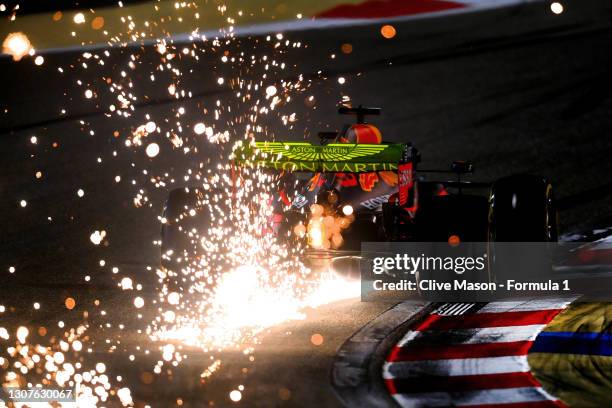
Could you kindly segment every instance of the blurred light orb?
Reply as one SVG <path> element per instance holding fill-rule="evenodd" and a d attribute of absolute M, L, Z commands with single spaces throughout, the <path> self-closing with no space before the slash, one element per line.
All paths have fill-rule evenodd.
<path fill-rule="evenodd" d="M 96 230 L 90 236 L 90 241 L 95 245 L 99 245 L 104 239 L 106 235 L 106 233 L 104 230 L 100 231 Z"/>
<path fill-rule="evenodd" d="M 155 131 L 157 127 L 155 122 L 151 121 L 150 121 L 145 124 L 145 128 L 146 132 L 151 133 Z"/>
<path fill-rule="evenodd" d="M 174 305 L 178 305 L 180 300 L 180 295 L 176 292 L 172 292 L 168 295 L 167 299 L 169 304 Z"/>
<path fill-rule="evenodd" d="M 294 229 L 294 234 L 299 237 L 301 238 L 305 236 L 306 232 L 306 227 L 301 222 L 295 226 Z"/>
<path fill-rule="evenodd" d="M 271 85 L 266 88 L 266 95 L 269 97 L 276 95 L 277 91 L 277 89 L 275 86 Z"/>
<path fill-rule="evenodd" d="M 562 4 L 558 2 L 553 2 L 552 4 L 551 2 L 550 8 L 553 13 L 558 15 L 562 13 L 564 10 L 564 8 Z"/>
<path fill-rule="evenodd" d="M 15 32 L 8 34 L 3 43 L 3 53 L 11 55 L 14 61 L 19 61 L 23 57 L 29 53 L 32 48 L 32 46 L 28 38 L 24 33 L 20 32 Z"/>
<path fill-rule="evenodd" d="M 396 36 L 396 30 L 394 26 L 390 25 L 385 25 L 383 26 L 382 26 L 380 31 L 382 36 L 386 39 L 390 39 Z"/>
<path fill-rule="evenodd" d="M 141 297 L 136 297 L 134 300 L 134 306 L 137 308 L 142 308 L 144 305 L 144 299 Z"/>
<path fill-rule="evenodd" d="M 311 212 L 314 217 L 322 216 L 324 211 L 324 207 L 318 204 L 313 204 L 310 208 Z"/>
<path fill-rule="evenodd" d="M 311 343 L 316 346 L 319 346 L 323 344 L 324 340 L 323 336 L 321 334 L 317 333 L 316 333 L 311 336 Z"/>
<path fill-rule="evenodd" d="M 72 310 L 76 306 L 76 302 L 74 298 L 69 297 L 65 299 L 65 306 L 68 310 Z"/>
<path fill-rule="evenodd" d="M 349 216 L 352 214 L 353 214 L 354 210 L 352 206 L 350 205 L 346 205 L 342 207 L 342 211 L 344 215 Z"/>
<path fill-rule="evenodd" d="M 238 390 L 234 390 L 229 393 L 229 395 L 230 399 L 234 402 L 237 402 L 241 400 L 242 396 L 241 392 Z"/>
<path fill-rule="evenodd" d="M 126 387 L 123 388 L 122 388 L 117 391 L 117 395 L 119 398 L 122 404 L 125 406 L 133 404 L 133 403 L 130 389 Z"/>
<path fill-rule="evenodd" d="M 353 48 L 352 44 L 348 43 L 343 43 L 341 47 L 341 51 L 345 54 L 349 54 L 352 53 L 353 49 Z"/>
<path fill-rule="evenodd" d="M 86 21 L 85 17 L 83 13 L 78 13 L 74 15 L 73 19 L 74 23 L 79 24 L 81 24 L 85 22 Z"/>
<path fill-rule="evenodd" d="M 17 329 L 16 336 L 19 342 L 23 344 L 26 342 L 26 338 L 27 338 L 29 334 L 29 330 L 25 327 L 23 326 L 21 326 Z"/>
<path fill-rule="evenodd" d="M 43 57 L 39 55 L 39 56 L 36 57 L 34 61 L 35 63 L 35 65 L 39 66 L 43 64 L 44 62 L 44 57 Z"/>
<path fill-rule="evenodd" d="M 97 16 L 92 20 L 91 25 L 92 29 L 97 30 L 99 30 L 104 27 L 105 22 L 103 17 L 99 16 Z"/>
<path fill-rule="evenodd" d="M 128 277 L 125 277 L 121 280 L 120 285 L 123 290 L 132 290 L 133 288 L 133 284 L 132 280 Z"/>
<path fill-rule="evenodd" d="M 160 150 L 159 145 L 156 143 L 151 143 L 147 146 L 146 151 L 147 156 L 152 158 L 157 156 L 159 154 Z"/>
<path fill-rule="evenodd" d="M 206 130 L 206 128 L 205 124 L 201 122 L 194 125 L 194 132 L 199 135 L 203 134 Z"/>

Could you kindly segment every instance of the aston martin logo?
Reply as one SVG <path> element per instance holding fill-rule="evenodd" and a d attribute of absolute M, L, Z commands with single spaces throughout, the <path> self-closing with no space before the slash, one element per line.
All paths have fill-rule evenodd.
<path fill-rule="evenodd" d="M 303 143 L 297 142 L 293 143 L 281 142 L 256 142 L 256 147 L 262 152 L 269 153 L 275 155 L 282 155 L 282 157 L 299 161 L 327 161 L 331 162 L 346 161 L 360 157 L 375 155 L 385 150 L 389 145 L 359 144 L 330 144 L 323 146 L 316 146 L 309 143 Z"/>

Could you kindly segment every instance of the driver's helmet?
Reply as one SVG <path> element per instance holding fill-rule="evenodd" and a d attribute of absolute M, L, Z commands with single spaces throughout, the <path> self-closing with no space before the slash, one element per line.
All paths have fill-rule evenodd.
<path fill-rule="evenodd" d="M 379 129 L 375 126 L 371 124 L 354 124 L 349 127 L 344 134 L 340 139 L 341 142 L 346 143 L 371 144 L 378 144 L 382 143 L 382 135 Z"/>

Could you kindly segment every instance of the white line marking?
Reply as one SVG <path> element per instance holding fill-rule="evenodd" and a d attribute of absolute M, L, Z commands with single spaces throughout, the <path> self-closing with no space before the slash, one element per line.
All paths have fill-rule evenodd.
<path fill-rule="evenodd" d="M 441 348 L 445 346 L 461 344 L 474 344 L 525 341 L 533 341 L 539 333 L 546 325 L 542 324 L 536 324 L 532 325 L 495 327 L 466 329 L 442 330 L 408 331 L 397 346 L 403 347 L 408 343 L 415 340 L 424 341 L 444 338 L 452 340 L 440 345 Z M 457 339 L 461 341 L 451 341 Z M 441 344 L 439 342 L 431 344 Z"/>
<path fill-rule="evenodd" d="M 488 303 L 476 313 L 494 313 L 522 311 L 539 311 L 546 310 L 563 309 L 577 297 L 573 296 L 572 297 L 544 299 L 527 299 L 519 301 L 497 302 Z"/>
<path fill-rule="evenodd" d="M 474 358 L 458 359 L 432 360 L 393 362 L 386 362 L 383 367 L 383 379 L 406 378 L 417 378 L 424 375 L 449 376 L 499 374 L 517 372 L 526 372 L 530 370 L 526 356 L 505 356 L 501 357 Z"/>
<path fill-rule="evenodd" d="M 395 397 L 402 407 L 418 408 L 423 407 L 442 407 L 471 405 L 508 403 L 531 402 L 540 401 L 555 400 L 540 387 L 522 387 L 520 388 L 498 389 L 490 390 L 472 391 L 453 393 L 438 392 L 407 394 L 396 394 Z"/>

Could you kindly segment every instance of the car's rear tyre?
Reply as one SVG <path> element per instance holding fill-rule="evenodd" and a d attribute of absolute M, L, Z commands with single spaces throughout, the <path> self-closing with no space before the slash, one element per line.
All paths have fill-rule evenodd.
<path fill-rule="evenodd" d="M 552 261 L 550 255 L 550 246 L 537 243 L 556 242 L 558 238 L 557 215 L 552 185 L 546 178 L 530 175 L 516 175 L 503 178 L 493 184 L 490 196 L 489 219 L 489 262 L 492 277 L 499 282 L 516 277 L 518 272 L 523 276 L 531 276 L 549 271 L 552 267 Z"/>
<path fill-rule="evenodd" d="M 503 178 L 494 183 L 491 190 L 489 214 L 489 240 L 499 242 L 556 242 L 558 238 L 557 217 L 552 185 L 545 178 L 529 175 L 517 175 Z"/>

